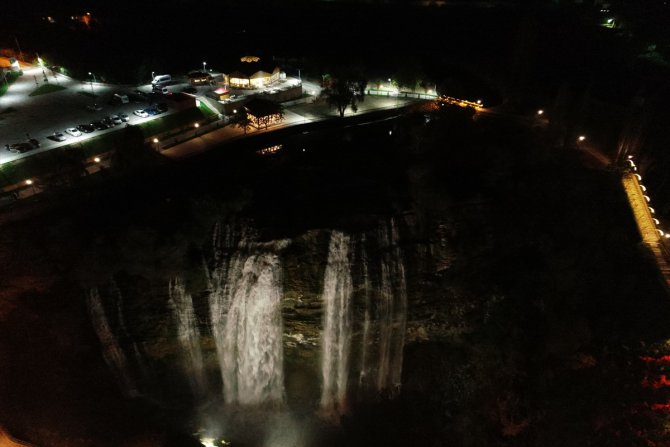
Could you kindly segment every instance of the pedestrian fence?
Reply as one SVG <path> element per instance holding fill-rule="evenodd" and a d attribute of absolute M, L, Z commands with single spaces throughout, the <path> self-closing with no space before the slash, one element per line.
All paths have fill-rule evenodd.
<path fill-rule="evenodd" d="M 434 99 L 439 96 L 435 94 L 422 93 L 414 92 L 402 92 L 385 90 L 371 89 L 367 89 L 366 94 L 371 96 L 394 97 L 401 98 L 422 99 L 426 99 L 430 100 Z"/>

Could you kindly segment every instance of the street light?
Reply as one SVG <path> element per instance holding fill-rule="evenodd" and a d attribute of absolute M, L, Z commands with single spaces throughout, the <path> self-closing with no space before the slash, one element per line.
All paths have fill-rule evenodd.
<path fill-rule="evenodd" d="M 91 89 L 93 95 L 94 93 L 93 83 L 96 82 L 94 74 L 92 72 L 88 72 L 88 74 L 91 78 L 92 76 L 91 85 Z"/>
<path fill-rule="evenodd" d="M 159 143 L 159 139 L 157 138 L 153 138 L 152 141 L 156 147 L 154 148 L 157 150 L 161 149 L 160 148 L 158 144 Z"/>
<path fill-rule="evenodd" d="M 541 109 L 540 108 L 537 112 L 538 117 L 539 116 L 543 115 L 544 111 Z"/>
<path fill-rule="evenodd" d="M 582 142 L 587 138 L 584 135 L 580 135 L 578 138 L 579 143 L 580 142 Z"/>
<path fill-rule="evenodd" d="M 203 72 L 206 74 L 207 73 L 206 66 L 207 63 L 203 61 Z"/>
<path fill-rule="evenodd" d="M 195 123 L 194 125 L 195 131 L 195 136 L 197 136 L 198 132 L 198 128 L 200 127 L 199 123 Z"/>
<path fill-rule="evenodd" d="M 99 157 L 95 157 L 94 160 L 95 163 L 100 163 L 101 159 Z"/>

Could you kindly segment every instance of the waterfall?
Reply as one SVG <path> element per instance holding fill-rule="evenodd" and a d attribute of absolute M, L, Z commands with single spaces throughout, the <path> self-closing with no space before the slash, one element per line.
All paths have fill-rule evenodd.
<path fill-rule="evenodd" d="M 283 325 L 281 313 L 281 302 L 283 294 L 283 276 L 282 265 L 276 252 L 282 248 L 286 242 L 280 241 L 267 244 L 249 242 L 248 231 L 242 231 L 241 238 L 229 225 L 223 229 L 217 224 L 214 234 L 214 268 L 210 276 L 210 308 L 212 333 L 214 337 L 222 376 L 225 402 L 252 405 L 267 403 L 282 403 L 284 398 L 283 347 Z M 235 248 L 235 240 L 241 240 Z"/>
<path fill-rule="evenodd" d="M 342 233 L 335 230 L 331 235 L 327 265 L 325 271 L 322 297 L 324 305 L 323 330 L 321 343 L 322 349 L 322 390 L 320 403 L 322 411 L 331 415 L 340 415 L 345 411 L 346 407 L 347 388 L 352 319 L 350 305 L 353 292 L 351 269 L 351 264 L 349 260 L 350 238 Z"/>
<path fill-rule="evenodd" d="M 179 277 L 177 277 L 169 283 L 169 305 L 173 312 L 177 323 L 178 336 L 179 342 L 187 357 L 187 364 L 185 368 L 188 377 L 193 391 L 197 397 L 201 397 L 205 396 L 207 389 L 207 383 L 204 368 L 202 353 L 200 345 L 200 335 L 194 309 L 191 295 L 187 293 L 184 285 Z"/>
<path fill-rule="evenodd" d="M 225 303 L 229 306 L 223 330 L 223 339 L 217 339 L 217 343 L 223 346 L 220 359 L 224 388 L 224 396 L 227 403 L 255 404 L 284 402 L 283 353 L 283 327 L 281 313 L 281 301 L 283 294 L 283 283 L 282 266 L 278 257 L 275 253 L 263 252 L 249 255 L 237 254 L 230 267 L 228 278 L 229 286 L 226 290 Z"/>
<path fill-rule="evenodd" d="M 379 324 L 379 353 L 377 383 L 377 391 L 381 393 L 388 393 L 392 395 L 398 392 L 401 385 L 401 379 L 406 321 L 407 297 L 405 271 L 401 251 L 397 244 L 399 238 L 397 227 L 394 220 L 391 220 L 390 225 L 383 225 L 379 233 L 379 244 L 382 251 L 381 262 L 380 295 L 377 309 L 378 313 L 377 317 Z"/>
<path fill-rule="evenodd" d="M 118 382 L 121 389 L 127 397 L 134 397 L 138 395 L 138 392 L 128 368 L 128 361 L 115 336 L 110 326 L 97 288 L 93 288 L 89 292 L 87 303 L 93 325 L 102 346 L 102 353 L 105 361 Z"/>
<path fill-rule="evenodd" d="M 369 354 L 371 318 L 371 308 L 370 283 L 367 253 L 365 245 L 366 241 L 365 235 L 362 235 L 360 242 L 361 252 L 362 276 L 363 284 L 362 284 L 364 296 L 364 319 L 363 323 L 360 356 L 360 367 L 358 384 L 359 394 L 359 399 L 361 396 L 361 392 L 369 387 L 369 382 L 371 375 L 372 366 L 369 364 L 370 358 Z"/>

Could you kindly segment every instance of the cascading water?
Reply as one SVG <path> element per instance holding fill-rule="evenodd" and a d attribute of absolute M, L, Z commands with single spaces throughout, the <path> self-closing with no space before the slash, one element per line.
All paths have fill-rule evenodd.
<path fill-rule="evenodd" d="M 323 329 L 321 344 L 322 350 L 322 390 L 320 404 L 322 411 L 329 415 L 341 415 L 346 409 L 347 386 L 349 370 L 349 354 L 351 342 L 351 328 L 352 324 L 351 305 L 353 290 L 352 284 L 351 265 L 349 258 L 350 244 L 350 238 L 339 231 L 335 231 L 331 235 L 327 265 L 325 271 L 322 299 L 324 304 Z"/>
<path fill-rule="evenodd" d="M 133 380 L 129 371 L 127 359 L 116 338 L 112 331 L 109 323 L 97 288 L 94 288 L 89 291 L 87 303 L 93 325 L 102 346 L 102 353 L 106 363 L 111 370 L 124 394 L 129 397 L 136 397 L 138 394 L 137 388 Z"/>
<path fill-rule="evenodd" d="M 369 347 L 370 343 L 371 311 L 370 282 L 366 245 L 366 236 L 363 234 L 360 241 L 361 253 L 362 275 L 362 286 L 364 297 L 364 319 L 363 323 L 360 356 L 360 367 L 358 385 L 360 399 L 362 396 L 362 392 L 369 388 L 369 382 L 371 375 L 372 366 L 370 364 Z"/>
<path fill-rule="evenodd" d="M 283 295 L 283 268 L 276 251 L 282 245 L 268 245 L 249 243 L 242 239 L 236 253 L 232 254 L 233 232 L 226 227 L 226 231 L 215 231 L 215 267 L 210 277 L 210 305 L 212 332 L 215 339 L 223 383 L 225 402 L 252 405 L 284 402 L 283 343 L 283 324 L 281 314 L 281 302 Z"/>
<path fill-rule="evenodd" d="M 397 245 L 399 237 L 397 227 L 394 220 L 390 221 L 390 236 L 388 226 L 384 225 L 380 233 L 380 245 L 383 250 L 381 265 L 381 278 L 379 311 L 380 331 L 380 348 L 379 365 L 377 381 L 377 391 L 389 393 L 392 395 L 400 391 L 404 342 L 406 327 L 407 295 L 404 264 L 401 251 Z"/>
<path fill-rule="evenodd" d="M 201 397 L 205 396 L 207 389 L 207 382 L 204 369 L 202 353 L 200 345 L 200 335 L 194 309 L 191 295 L 186 292 L 185 286 L 179 277 L 175 277 L 169 284 L 169 304 L 174 314 L 177 325 L 179 343 L 186 354 L 188 360 L 185 369 L 191 385 L 192 390 L 197 397 Z"/>
<path fill-rule="evenodd" d="M 362 334 L 358 388 L 359 398 L 363 399 L 384 396 L 391 397 L 400 390 L 404 342 L 406 326 L 407 295 L 404 264 L 401 249 L 397 246 L 399 238 L 396 224 L 393 220 L 389 223 L 383 223 L 377 232 L 376 238 L 380 261 L 378 271 L 370 268 L 366 246 L 369 241 L 364 235 L 361 239 L 361 254 L 362 288 L 364 299 L 364 318 L 361 329 Z"/>
<path fill-rule="evenodd" d="M 216 340 L 224 346 L 221 364 L 224 387 L 225 402 L 247 404 L 280 403 L 284 398 L 283 349 L 282 341 L 283 329 L 281 314 L 281 301 L 283 293 L 282 267 L 278 256 L 272 252 L 247 255 L 238 255 L 230 269 L 227 301 L 230 305 L 226 319 L 223 340 Z"/>

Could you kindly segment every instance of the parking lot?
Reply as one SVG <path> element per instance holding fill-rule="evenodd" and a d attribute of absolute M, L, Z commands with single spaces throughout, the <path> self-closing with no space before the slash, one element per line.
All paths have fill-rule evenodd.
<path fill-rule="evenodd" d="M 115 86 L 99 83 L 83 82 L 58 74 L 54 77 L 50 70 L 37 67 L 24 69 L 24 75 L 19 78 L 0 99 L 0 164 L 54 148 L 81 141 L 114 130 L 113 128 L 85 133 L 76 137 L 66 134 L 65 129 L 101 120 L 108 116 L 123 113 L 128 115 L 130 124 L 139 124 L 165 115 L 148 116 L 144 118 L 133 115 L 134 110 L 149 108 L 158 99 L 136 95 L 129 95 L 130 102 L 126 104 L 109 104 L 115 93 L 126 94 L 139 90 L 147 94 L 152 91 L 149 84 L 140 87 L 124 86 Z M 21 153 L 14 153 L 6 150 L 6 146 L 27 141 L 34 138 L 40 144 L 40 148 Z M 64 89 L 36 96 L 29 95 L 45 83 L 45 73 L 49 84 L 62 87 Z M 186 84 L 177 81 L 168 87 L 171 92 L 181 91 Z M 60 142 L 48 139 L 55 132 L 63 133 L 67 140 Z M 91 110 L 94 104 L 101 110 Z"/>

